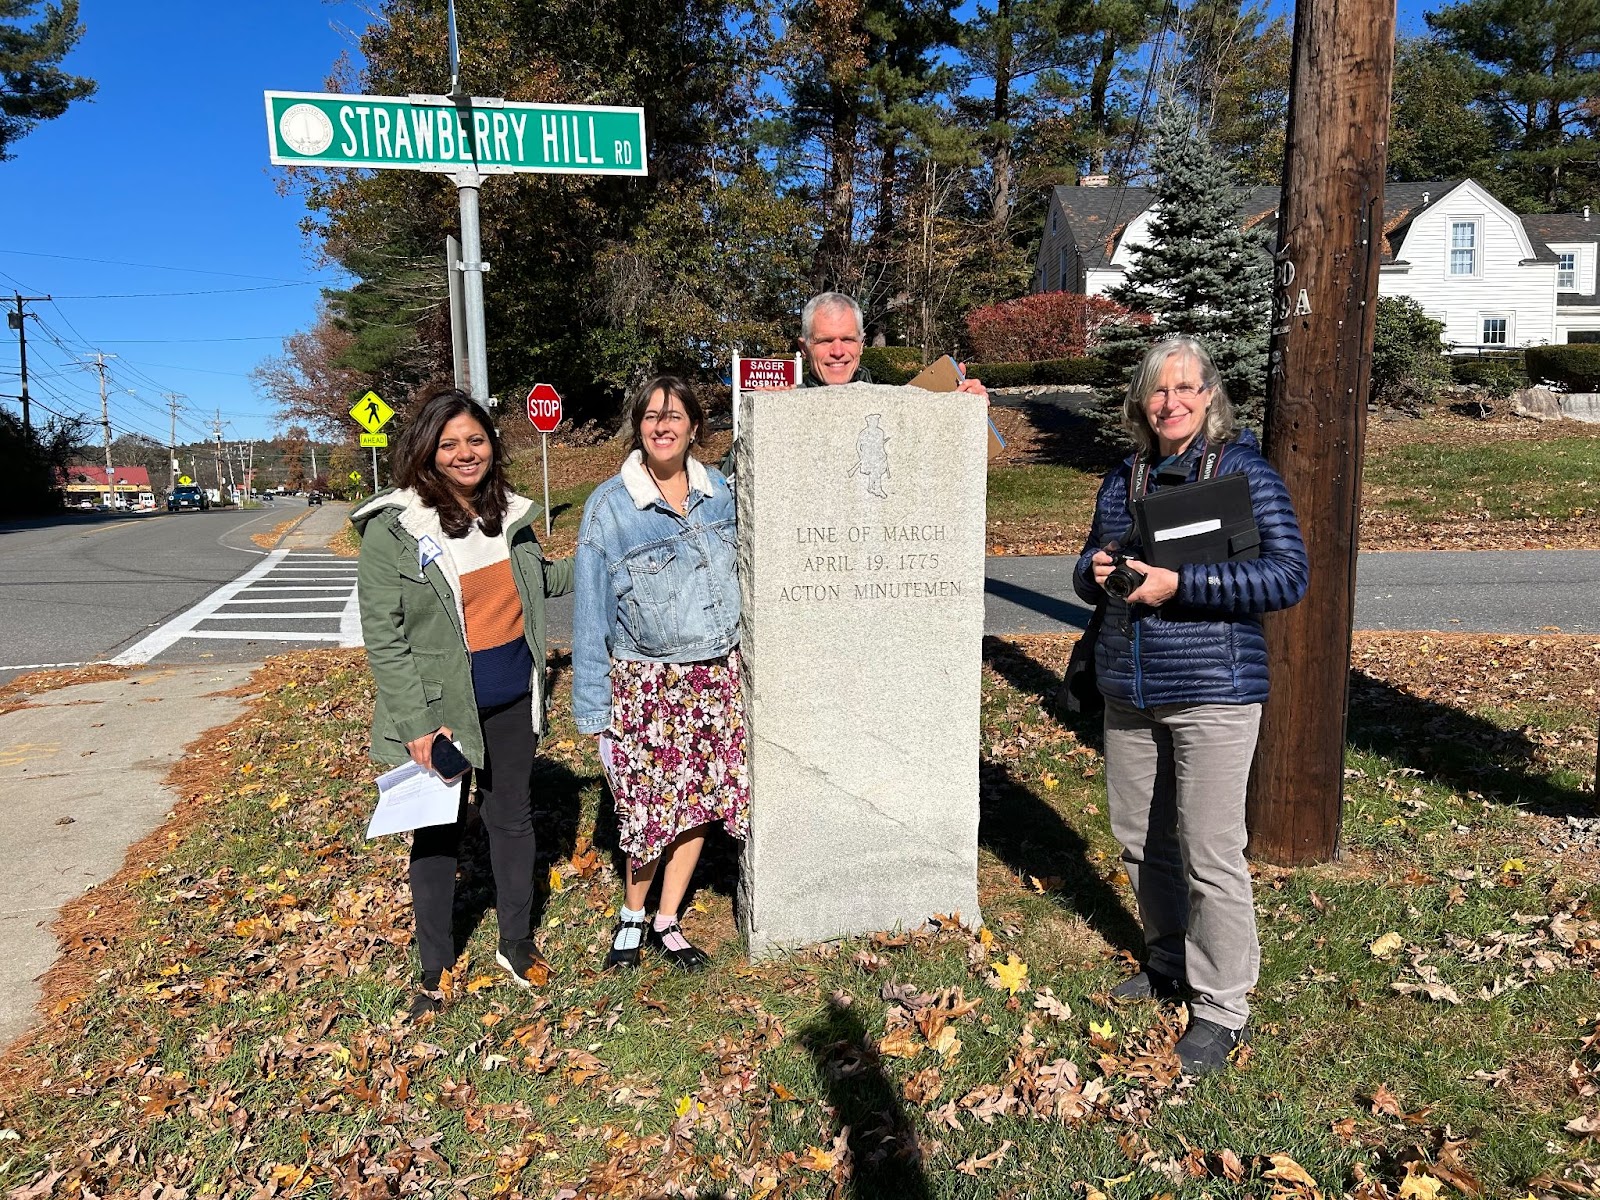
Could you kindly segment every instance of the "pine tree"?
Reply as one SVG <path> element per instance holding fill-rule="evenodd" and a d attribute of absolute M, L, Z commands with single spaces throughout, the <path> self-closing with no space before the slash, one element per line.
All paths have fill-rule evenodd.
<path fill-rule="evenodd" d="M 30 131 L 37 122 L 61 116 L 72 102 L 92 96 L 97 89 L 94 81 L 60 71 L 59 64 L 81 37 L 85 29 L 78 21 L 79 0 L 61 0 L 60 5 L 46 5 L 37 23 L 27 27 L 21 23 L 39 6 L 37 0 L 0 0 L 0 162 L 11 157 L 10 146 Z"/>
<path fill-rule="evenodd" d="M 1265 394 L 1271 274 L 1270 260 L 1259 234 L 1244 230 L 1243 193 L 1230 167 L 1194 128 L 1190 112 L 1169 101 L 1158 115 L 1153 158 L 1155 211 L 1149 226 L 1151 245 L 1134 249 L 1134 263 L 1122 282 L 1106 294 L 1138 314 L 1150 314 L 1150 324 L 1130 323 L 1102 330 L 1101 356 L 1122 369 L 1124 381 L 1149 343 L 1165 335 L 1184 334 L 1199 338 L 1209 350 L 1243 422 L 1259 427 Z"/>

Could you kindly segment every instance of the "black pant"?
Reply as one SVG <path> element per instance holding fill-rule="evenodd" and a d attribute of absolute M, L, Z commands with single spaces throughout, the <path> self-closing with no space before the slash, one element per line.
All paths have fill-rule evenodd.
<path fill-rule="evenodd" d="M 501 706 L 478 710 L 485 751 L 485 766 L 476 772 L 495 885 L 499 937 L 504 942 L 529 937 L 535 862 L 535 838 L 532 815 L 531 778 L 537 740 L 532 730 L 531 695 Z M 414 831 L 409 872 L 420 957 L 424 975 L 450 968 L 455 960 L 452 920 L 460 838 L 463 830 L 468 783 L 463 780 L 461 808 L 453 824 L 423 827 Z"/>

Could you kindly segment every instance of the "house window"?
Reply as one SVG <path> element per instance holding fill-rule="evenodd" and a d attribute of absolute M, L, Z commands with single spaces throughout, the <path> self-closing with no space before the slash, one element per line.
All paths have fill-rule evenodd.
<path fill-rule="evenodd" d="M 1068 258 L 1066 250 L 1062 248 L 1059 252 L 1058 267 L 1058 290 L 1066 291 L 1068 287 Z"/>
<path fill-rule="evenodd" d="M 1481 344 L 1487 346 L 1508 346 L 1509 321 L 1506 316 L 1498 316 L 1484 315 L 1481 320 Z"/>
<path fill-rule="evenodd" d="M 1450 276 L 1473 276 L 1477 274 L 1476 241 L 1477 221 L 1456 221 L 1451 223 L 1451 244 L 1449 266 Z"/>
<path fill-rule="evenodd" d="M 1057 230 L 1058 218 L 1058 214 L 1052 210 L 1050 222 L 1050 233 L 1055 234 Z"/>
<path fill-rule="evenodd" d="M 1558 264 L 1557 281 L 1557 289 L 1563 291 L 1576 291 L 1576 260 L 1577 256 L 1575 252 L 1557 253 Z"/>

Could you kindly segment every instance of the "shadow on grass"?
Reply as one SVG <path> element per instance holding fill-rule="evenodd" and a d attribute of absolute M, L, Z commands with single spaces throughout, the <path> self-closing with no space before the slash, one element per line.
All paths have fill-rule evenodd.
<path fill-rule="evenodd" d="M 1090 860 L 1091 847 L 1085 838 L 1062 818 L 1057 809 L 1002 763 L 986 762 L 980 768 L 980 842 L 1021 878 L 1061 879 L 1052 897 L 1063 908 L 1084 920 L 1112 946 L 1138 956 L 1143 950 L 1142 929 L 1113 887 L 1105 881 Z M 984 644 L 984 660 L 1015 688 L 1048 707 L 1060 682 L 1059 672 L 1034 660 L 1016 645 L 986 637 Z M 1103 749 L 1101 719 L 1062 714 L 1058 719 L 1075 733 L 1080 743 Z"/>
<path fill-rule="evenodd" d="M 1538 745 L 1520 730 L 1507 730 L 1452 706 L 1421 698 L 1356 669 L 1350 674 L 1350 707 L 1347 740 L 1351 747 L 1393 759 L 1463 793 L 1473 790 L 1487 799 L 1552 817 L 1595 816 L 1595 796 L 1553 784 L 1537 764 Z"/>
<path fill-rule="evenodd" d="M 844 1006 L 833 1001 L 801 1031 L 800 1040 L 810 1054 L 838 1126 L 845 1131 L 853 1163 L 848 1194 L 860 1200 L 925 1200 L 930 1194 L 915 1130 L 874 1046 L 853 1006 Z"/>
<path fill-rule="evenodd" d="M 1031 400 L 1022 406 L 1037 435 L 1035 462 L 1073 467 L 1100 476 L 1123 461 L 1129 451 L 1120 434 L 1113 431 L 1108 435 L 1100 422 L 1088 414 L 1099 404 L 1094 394 L 1083 394 L 1081 399 L 1075 394 L 1069 406 Z"/>

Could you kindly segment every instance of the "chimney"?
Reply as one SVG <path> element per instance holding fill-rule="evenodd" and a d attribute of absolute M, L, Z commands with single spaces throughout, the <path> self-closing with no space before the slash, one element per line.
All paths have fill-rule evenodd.
<path fill-rule="evenodd" d="M 1425 191 L 1422 195 L 1422 199 L 1421 203 L 1423 207 L 1426 207 L 1430 201 L 1431 193 Z"/>
<path fill-rule="evenodd" d="M 1106 174 L 1093 174 L 1080 177 L 1078 186 L 1085 187 L 1095 187 L 1104 188 L 1110 186 L 1110 176 Z"/>
<path fill-rule="evenodd" d="M 1590 205 L 1585 205 L 1583 209 L 1583 218 L 1585 222 L 1590 220 Z"/>

